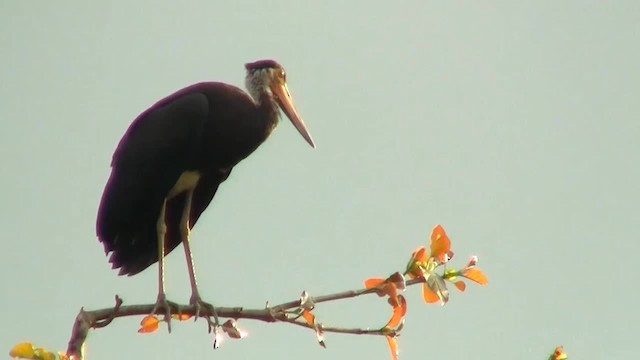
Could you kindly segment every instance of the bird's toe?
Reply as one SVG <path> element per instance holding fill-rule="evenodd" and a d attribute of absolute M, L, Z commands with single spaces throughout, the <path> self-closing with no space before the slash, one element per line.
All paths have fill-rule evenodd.
<path fill-rule="evenodd" d="M 194 306 L 195 312 L 194 321 L 197 321 L 198 318 L 201 317 L 205 318 L 208 322 L 209 332 L 211 332 L 219 325 L 219 321 L 215 307 L 211 304 L 202 300 L 199 295 L 193 294 L 190 299 L 190 305 Z M 204 311 L 205 315 L 200 316 Z M 211 319 L 213 316 L 213 320 Z"/>
<path fill-rule="evenodd" d="M 172 313 L 174 312 L 180 315 L 181 311 L 180 307 L 177 303 L 167 300 L 165 293 L 159 293 L 155 304 L 151 312 L 151 315 L 160 314 L 164 314 L 164 320 L 167 324 L 169 333 L 171 333 L 171 323 Z"/>

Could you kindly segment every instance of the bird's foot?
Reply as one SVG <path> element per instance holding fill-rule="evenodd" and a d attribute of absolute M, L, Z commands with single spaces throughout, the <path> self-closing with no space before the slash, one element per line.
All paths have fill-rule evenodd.
<path fill-rule="evenodd" d="M 208 330 L 210 333 L 216 329 L 219 325 L 219 321 L 216 309 L 213 305 L 202 300 L 199 294 L 192 294 L 189 303 L 195 307 L 194 322 L 200 317 L 206 318 L 208 325 Z M 207 315 L 201 316 L 200 315 L 203 310 L 207 311 Z M 211 319 L 213 316 L 213 320 Z"/>
<path fill-rule="evenodd" d="M 150 315 L 161 314 L 162 312 L 164 316 L 164 320 L 167 324 L 168 328 L 168 332 L 171 333 L 171 323 L 172 313 L 174 309 L 180 315 L 180 308 L 178 304 L 174 302 L 168 301 L 164 293 L 159 293 L 155 304 L 152 310 Z"/>

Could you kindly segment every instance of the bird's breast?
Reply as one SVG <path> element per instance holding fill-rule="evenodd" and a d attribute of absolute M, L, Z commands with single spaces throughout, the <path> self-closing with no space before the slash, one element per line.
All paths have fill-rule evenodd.
<path fill-rule="evenodd" d="M 195 188 L 199 181 L 202 174 L 198 171 L 184 171 L 180 176 L 170 191 L 167 198 L 169 199 L 185 191 Z"/>

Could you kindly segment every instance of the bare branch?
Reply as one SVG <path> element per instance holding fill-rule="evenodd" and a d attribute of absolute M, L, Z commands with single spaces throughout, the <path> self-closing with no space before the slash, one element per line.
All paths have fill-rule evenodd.
<path fill-rule="evenodd" d="M 116 294 L 116 302 L 113 308 L 106 308 L 89 311 L 81 309 L 76 317 L 67 350 L 67 355 L 77 359 L 83 359 L 83 346 L 90 330 L 105 327 L 117 318 L 132 316 L 148 315 L 153 309 L 155 304 L 127 305 L 122 306 L 123 300 Z M 288 317 L 287 311 L 299 308 L 302 300 L 298 299 L 270 307 L 268 306 L 262 309 L 245 309 L 241 307 L 215 307 L 215 313 L 220 317 L 236 319 L 248 319 L 269 322 L 284 322 L 312 329 L 315 327 L 304 322 Z M 319 303 L 356 297 L 376 293 L 376 288 L 366 289 L 350 290 L 311 298 L 312 303 Z M 322 331 L 328 332 L 363 335 L 385 335 L 382 329 L 367 329 L 335 327 L 322 325 Z M 172 315 L 195 315 L 196 310 L 195 306 L 187 305 L 179 305 L 179 309 L 172 309 Z M 200 317 L 209 317 L 214 316 L 212 309 L 200 308 Z M 414 285 L 425 281 L 423 278 L 408 280 L 406 286 Z"/>

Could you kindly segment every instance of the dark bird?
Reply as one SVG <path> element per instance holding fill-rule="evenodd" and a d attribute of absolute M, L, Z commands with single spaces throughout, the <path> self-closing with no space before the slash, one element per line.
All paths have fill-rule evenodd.
<path fill-rule="evenodd" d="M 280 108 L 310 145 L 315 148 L 313 140 L 297 112 L 286 84 L 285 68 L 273 60 L 261 60 L 244 65 L 247 71 L 245 83 L 250 96 L 235 86 L 218 82 L 202 82 L 184 88 L 164 98 L 139 115 L 128 128 L 114 152 L 111 165 L 112 170 L 103 193 L 97 216 L 97 235 L 114 269 L 119 269 L 119 275 L 135 275 L 157 262 L 159 291 L 153 314 L 162 306 L 170 316 L 170 310 L 164 287 L 164 257 L 182 243 L 185 251 L 192 293 L 189 303 L 196 307 L 196 317 L 204 303 L 199 295 L 188 234 L 213 198 L 220 184 L 228 178 L 233 167 L 249 155 L 264 142 L 278 123 Z"/>

